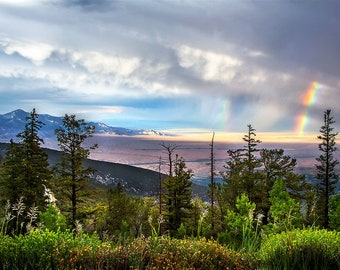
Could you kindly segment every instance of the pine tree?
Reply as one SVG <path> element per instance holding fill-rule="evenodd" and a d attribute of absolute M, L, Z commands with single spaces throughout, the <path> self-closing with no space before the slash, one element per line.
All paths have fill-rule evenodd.
<path fill-rule="evenodd" d="M 227 203 L 227 207 L 231 208 L 236 211 L 236 199 L 242 194 L 246 194 L 251 201 L 257 203 L 263 198 L 259 193 L 261 189 L 262 177 L 258 170 L 261 166 L 260 159 L 255 155 L 259 150 L 255 147 L 262 142 L 255 139 L 256 135 L 255 130 L 251 125 L 247 125 L 248 131 L 246 135 L 242 138 L 246 143 L 243 149 L 228 150 L 229 160 L 227 161 L 225 166 L 226 170 L 222 175 L 224 183 L 221 190 L 222 194 L 221 193 L 222 198 Z M 224 214 L 225 210 L 223 210 Z"/>
<path fill-rule="evenodd" d="M 39 131 L 44 124 L 38 120 L 39 117 L 34 108 L 26 119 L 24 130 L 17 135 L 19 142 L 15 144 L 12 139 L 2 166 L 2 185 L 5 191 L 4 198 L 9 199 L 11 203 L 13 203 L 23 196 L 23 201 L 26 205 L 30 206 L 34 205 L 39 207 L 39 210 L 43 211 L 47 205 L 45 190 L 49 183 L 51 177 L 51 173 L 48 162 L 48 156 L 41 146 L 44 142 L 38 135 Z"/>
<path fill-rule="evenodd" d="M 131 226 L 131 221 L 135 212 L 133 208 L 133 199 L 128 196 L 123 190 L 122 184 L 118 183 L 118 185 L 113 189 L 108 190 L 108 208 L 107 227 L 108 231 L 114 234 L 119 234 L 119 232 L 123 227 L 128 225 Z"/>
<path fill-rule="evenodd" d="M 212 138 L 210 146 L 210 182 L 209 187 L 210 207 L 210 223 L 212 234 L 214 234 L 215 226 L 215 210 L 216 190 L 216 185 L 214 177 L 215 177 L 215 161 L 214 146 L 214 142 L 215 132 L 213 132 Z"/>
<path fill-rule="evenodd" d="M 89 125 L 82 119 L 77 120 L 75 115 L 68 115 L 66 114 L 63 119 L 63 126 L 55 131 L 59 146 L 62 152 L 62 158 L 57 167 L 58 181 L 57 185 L 62 192 L 62 197 L 66 196 L 66 199 L 71 202 L 72 222 L 74 229 L 76 225 L 78 204 L 80 201 L 81 194 L 86 188 L 86 183 L 89 179 L 89 175 L 93 172 L 93 168 L 86 168 L 83 164 L 84 159 L 88 157 L 91 150 L 95 149 L 98 146 L 96 144 L 86 149 L 83 144 L 94 132 L 94 127 Z"/>
<path fill-rule="evenodd" d="M 259 163 L 259 159 L 254 154 L 260 150 L 256 148 L 257 145 L 261 143 L 261 141 L 254 138 L 256 137 L 255 129 L 249 124 L 248 126 L 247 124 L 248 132 L 246 135 L 244 135 L 243 139 L 247 144 L 243 147 L 246 148 L 245 155 L 245 162 L 248 173 L 253 173 L 256 168 L 259 167 L 260 161 Z"/>
<path fill-rule="evenodd" d="M 223 180 L 223 184 L 219 188 L 219 197 L 218 201 L 222 220 L 226 214 L 226 210 L 232 208 L 230 209 L 236 210 L 236 200 L 241 194 L 245 193 L 242 183 L 243 183 L 243 179 L 244 169 L 245 165 L 243 161 L 243 157 L 244 149 L 237 149 L 235 150 L 227 150 L 229 157 L 224 167 L 226 171 L 222 173 Z"/>
<path fill-rule="evenodd" d="M 43 150 L 41 146 L 44 142 L 38 135 L 39 130 L 43 127 L 44 123 L 38 120 L 39 116 L 34 108 L 26 120 L 26 124 L 23 132 L 20 133 L 16 136 L 19 138 L 22 149 L 25 158 L 22 160 L 24 185 L 23 195 L 25 203 L 30 206 L 34 204 L 39 207 L 40 210 L 44 210 L 47 205 L 47 197 L 45 193 L 45 190 L 48 185 L 51 178 L 51 172 L 49 168 L 48 157 L 47 153 Z"/>
<path fill-rule="evenodd" d="M 243 149 L 227 150 L 229 157 L 225 165 L 226 171 L 222 173 L 224 184 L 220 187 L 219 202 L 222 218 L 229 209 L 236 211 L 236 199 L 244 193 L 250 200 L 256 204 L 256 212 L 264 215 L 264 223 L 266 223 L 268 218 L 270 205 L 269 197 L 269 193 L 277 179 L 283 179 L 289 191 L 290 196 L 297 200 L 305 199 L 305 191 L 309 190 L 310 186 L 306 183 L 304 177 L 293 172 L 296 165 L 296 160 L 290 157 L 285 155 L 283 149 L 257 149 L 257 145 L 262 141 L 255 139 L 256 135 L 255 130 L 251 125 L 248 125 L 248 133 L 242 138 L 246 143 Z"/>
<path fill-rule="evenodd" d="M 284 155 L 284 149 L 261 149 L 260 154 L 262 167 L 260 168 L 264 178 L 263 186 L 262 184 L 263 194 L 262 201 L 259 206 L 264 214 L 263 223 L 266 224 L 268 219 L 270 205 L 269 194 L 273 187 L 275 182 L 279 180 L 284 181 L 284 185 L 287 186 L 288 192 L 291 197 L 297 201 L 306 200 L 306 191 L 310 190 L 311 186 L 306 181 L 304 176 L 296 174 L 294 171 L 296 164 L 296 159 L 291 158 L 290 156 Z"/>
<path fill-rule="evenodd" d="M 21 164 L 24 155 L 20 144 L 16 143 L 11 138 L 10 143 L 3 161 L 0 168 L 0 184 L 1 188 L 0 189 L 1 195 L 0 197 L 3 202 L 8 200 L 12 204 L 16 202 L 19 198 L 23 196 L 23 191 L 24 181 L 22 177 L 24 174 L 22 170 L 23 168 Z"/>
<path fill-rule="evenodd" d="M 191 202 L 192 192 L 191 187 L 192 183 L 190 180 L 192 176 L 192 171 L 186 169 L 186 165 L 182 157 L 179 160 L 177 155 L 174 165 L 174 175 L 170 175 L 164 182 L 165 192 L 164 197 L 166 205 L 164 214 L 167 227 L 171 236 L 174 236 L 179 228 L 186 218 L 188 218 L 190 211 L 189 211 L 192 207 Z"/>
<path fill-rule="evenodd" d="M 338 180 L 338 175 L 335 170 L 335 166 L 339 164 L 338 160 L 334 158 L 334 153 L 337 149 L 335 140 L 338 133 L 332 131 L 335 129 L 331 126 L 335 123 L 331 114 L 331 110 L 329 109 L 324 112 L 324 125 L 320 129 L 321 134 L 317 138 L 322 141 L 319 145 L 319 150 L 323 153 L 315 160 L 319 163 L 315 165 L 317 172 L 316 177 L 320 182 L 318 188 L 321 194 L 320 202 L 324 205 L 322 206 L 323 218 L 323 224 L 324 228 L 329 228 L 329 200 L 331 195 L 334 194 L 335 186 Z"/>

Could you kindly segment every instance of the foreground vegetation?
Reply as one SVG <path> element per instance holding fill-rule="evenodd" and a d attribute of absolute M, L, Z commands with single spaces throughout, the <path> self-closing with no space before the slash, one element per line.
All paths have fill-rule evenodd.
<path fill-rule="evenodd" d="M 0 235 L 0 269 L 7 269 L 123 269 L 267 269 L 340 269 L 340 233 L 323 230 L 305 229 L 270 235 L 264 239 L 259 250 L 255 252 L 238 252 L 218 243 L 214 240 L 208 240 L 204 238 L 184 239 L 172 239 L 166 236 L 139 237 L 131 241 L 117 242 L 106 240 L 100 240 L 96 234 L 90 235 L 83 233 L 76 235 L 68 231 L 63 232 L 59 231 L 55 232 L 35 229 L 25 236 L 21 235 L 13 237 L 5 235 Z"/>

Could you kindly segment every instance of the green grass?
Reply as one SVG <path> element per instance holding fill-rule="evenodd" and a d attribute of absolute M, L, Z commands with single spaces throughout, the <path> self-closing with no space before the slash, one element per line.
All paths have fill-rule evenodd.
<path fill-rule="evenodd" d="M 26 235 L 11 236 L 5 235 L 0 235 L 0 269 L 33 269 L 37 270 L 44 269 L 167 269 L 292 269 L 340 269 L 340 232 L 312 229 L 294 230 L 268 236 L 264 238 L 259 250 L 243 253 L 230 249 L 214 240 L 208 240 L 204 238 L 176 239 L 165 236 L 139 237 L 129 242 L 116 243 L 106 240 L 102 242 L 96 234 L 90 235 L 84 233 L 77 235 L 69 231 L 53 231 L 35 229 Z"/>
<path fill-rule="evenodd" d="M 147 238 L 141 237 L 125 244 L 114 244 L 108 241 L 102 241 L 95 235 L 90 236 L 85 234 L 75 236 L 70 232 L 57 232 L 34 230 L 28 234 L 10 237 L 6 235 L 0 235 L 0 269 L 76 269 L 193 269 L 253 269 L 251 261 L 246 259 L 243 255 L 237 252 L 226 248 L 215 241 L 203 239 L 172 239 L 169 237 L 151 237 Z"/>
<path fill-rule="evenodd" d="M 304 269 L 308 270 L 319 269 L 340 269 L 340 232 L 315 229 L 295 229 L 295 230 L 284 232 L 280 234 L 272 235 L 263 240 L 260 251 L 261 255 L 261 269 Z"/>

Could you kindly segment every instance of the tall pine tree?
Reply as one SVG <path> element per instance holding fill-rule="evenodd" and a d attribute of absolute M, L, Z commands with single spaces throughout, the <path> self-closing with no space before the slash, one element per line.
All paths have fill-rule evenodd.
<path fill-rule="evenodd" d="M 262 188 L 263 194 L 261 203 L 258 205 L 261 209 L 264 216 L 263 223 L 266 224 L 269 216 L 269 211 L 270 205 L 269 194 L 273 187 L 276 181 L 284 181 L 284 184 L 287 188 L 288 192 L 291 197 L 297 201 L 301 202 L 307 200 L 306 195 L 306 191 L 311 190 L 311 185 L 305 181 L 305 177 L 294 172 L 296 164 L 296 159 L 294 159 L 289 156 L 285 155 L 283 149 L 262 149 L 260 153 L 262 168 L 261 166 L 261 171 L 263 175 L 263 181 Z"/>
<path fill-rule="evenodd" d="M 248 133 L 242 138 L 246 143 L 242 149 L 228 150 L 229 159 L 227 161 L 225 166 L 226 170 L 222 175 L 224 183 L 220 188 L 219 199 L 219 205 L 221 212 L 223 218 L 229 209 L 236 211 L 236 199 L 244 193 L 250 200 L 256 204 L 256 212 L 261 213 L 264 217 L 264 223 L 266 223 L 269 215 L 270 202 L 269 199 L 269 192 L 273 187 L 276 180 L 280 179 L 284 180 L 290 194 L 294 199 L 299 200 L 304 199 L 305 191 L 310 188 L 306 183 L 304 177 L 293 172 L 296 164 L 296 160 L 290 157 L 285 155 L 283 149 L 258 149 L 257 146 L 262 142 L 256 139 L 255 129 L 250 125 L 248 125 Z"/>
<path fill-rule="evenodd" d="M 59 146 L 62 152 L 62 158 L 57 167 L 59 193 L 62 198 L 66 197 L 66 200 L 71 203 L 70 207 L 71 217 L 73 228 L 75 228 L 78 217 L 77 212 L 79 206 L 80 198 L 83 194 L 82 193 L 86 188 L 86 182 L 88 181 L 90 173 L 93 172 L 93 168 L 86 168 L 83 164 L 84 159 L 88 157 L 91 150 L 95 149 L 98 146 L 95 144 L 87 148 L 83 145 L 86 139 L 92 136 L 94 132 L 94 127 L 88 124 L 82 119 L 77 120 L 75 115 L 68 115 L 66 114 L 63 119 L 63 126 L 55 131 Z"/>
<path fill-rule="evenodd" d="M 164 197 L 166 206 L 165 207 L 165 212 L 164 214 L 167 228 L 171 236 L 175 236 L 177 231 L 181 225 L 190 214 L 190 210 L 192 207 L 191 201 L 192 193 L 191 187 L 192 183 L 190 180 L 193 174 L 191 170 L 187 170 L 186 165 L 183 159 L 176 156 L 174 167 L 174 174 L 169 176 L 164 182 L 165 192 Z"/>
<path fill-rule="evenodd" d="M 2 185 L 5 189 L 4 198 L 9 200 L 13 203 L 21 197 L 23 197 L 23 202 L 28 206 L 34 205 L 39 207 L 39 210 L 44 210 L 47 204 L 47 197 L 45 193 L 45 190 L 51 178 L 51 173 L 48 162 L 48 156 L 41 146 L 44 142 L 37 134 L 44 124 L 38 119 L 39 117 L 34 108 L 26 119 L 24 130 L 17 135 L 19 142 L 15 144 L 12 139 L 2 166 Z"/>
<path fill-rule="evenodd" d="M 260 159 L 255 155 L 259 151 L 256 146 L 262 142 L 259 140 L 255 139 L 256 135 L 255 130 L 251 125 L 247 125 L 248 131 L 246 135 L 244 135 L 243 140 L 246 144 L 243 149 L 228 150 L 229 160 L 227 161 L 225 166 L 226 170 L 222 175 L 224 184 L 221 188 L 221 199 L 225 201 L 227 207 L 236 210 L 236 199 L 242 194 L 246 194 L 250 200 L 256 203 L 262 198 L 258 191 L 259 186 L 262 181 L 262 175 L 258 172 L 258 168 L 261 166 Z M 227 212 L 222 210 L 222 214 Z"/>
<path fill-rule="evenodd" d="M 316 177 L 319 181 L 318 187 L 320 194 L 320 202 L 322 203 L 323 221 L 323 228 L 329 228 L 329 200 L 331 195 L 334 194 L 335 186 L 338 180 L 338 175 L 335 170 L 335 166 L 339 164 L 338 160 L 334 158 L 334 153 L 337 149 L 335 140 L 338 133 L 337 132 L 333 132 L 334 128 L 332 126 L 335 122 L 331 114 L 331 110 L 329 109 L 324 112 L 324 125 L 320 129 L 320 134 L 317 138 L 322 141 L 319 145 L 319 150 L 323 153 L 315 160 L 319 163 L 315 165 L 317 172 Z"/>
<path fill-rule="evenodd" d="M 45 193 L 45 189 L 48 185 L 51 176 L 51 172 L 49 168 L 48 155 L 41 146 L 44 142 L 38 135 L 39 130 L 43 127 L 44 123 L 39 120 L 39 115 L 37 114 L 34 108 L 26 119 L 26 123 L 24 131 L 18 134 L 17 137 L 19 138 L 24 156 L 22 162 L 24 177 L 24 182 L 25 184 L 23 192 L 24 200 L 29 206 L 34 204 L 40 208 L 40 210 L 44 210 L 47 205 L 47 196 Z"/>

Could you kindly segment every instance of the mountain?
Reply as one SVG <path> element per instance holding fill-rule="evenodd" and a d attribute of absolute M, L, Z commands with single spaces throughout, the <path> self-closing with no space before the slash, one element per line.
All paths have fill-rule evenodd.
<path fill-rule="evenodd" d="M 164 174 L 160 174 L 155 171 L 118 163 L 107 162 L 89 159 L 85 159 L 84 166 L 93 168 L 95 171 L 90 180 L 94 187 L 101 189 L 106 189 L 115 187 L 119 182 L 127 194 L 134 196 L 157 196 L 159 189 L 159 178 L 165 179 L 166 175 Z M 44 149 L 48 155 L 48 159 L 50 166 L 52 166 L 59 162 L 61 157 L 61 152 L 59 151 L 48 149 Z M 207 201 L 207 187 L 201 186 L 196 184 L 192 184 L 193 196 L 198 196 Z M 5 157 L 9 144 L 7 143 L 0 143 L 0 156 Z"/>
<path fill-rule="evenodd" d="M 26 112 L 20 109 L 1 115 L 0 116 L 0 141 L 7 142 L 11 139 L 15 139 L 17 134 L 23 130 L 26 122 L 26 117 L 29 116 L 29 112 Z M 112 127 L 100 122 L 86 122 L 90 125 L 93 125 L 95 128 L 95 134 L 122 135 L 127 136 L 146 135 L 150 135 L 162 136 L 167 135 L 153 130 L 134 129 L 130 129 L 119 127 Z M 45 124 L 39 132 L 39 136 L 44 139 L 55 138 L 54 131 L 62 125 L 62 117 L 58 117 L 45 114 L 39 114 L 39 120 Z"/>

